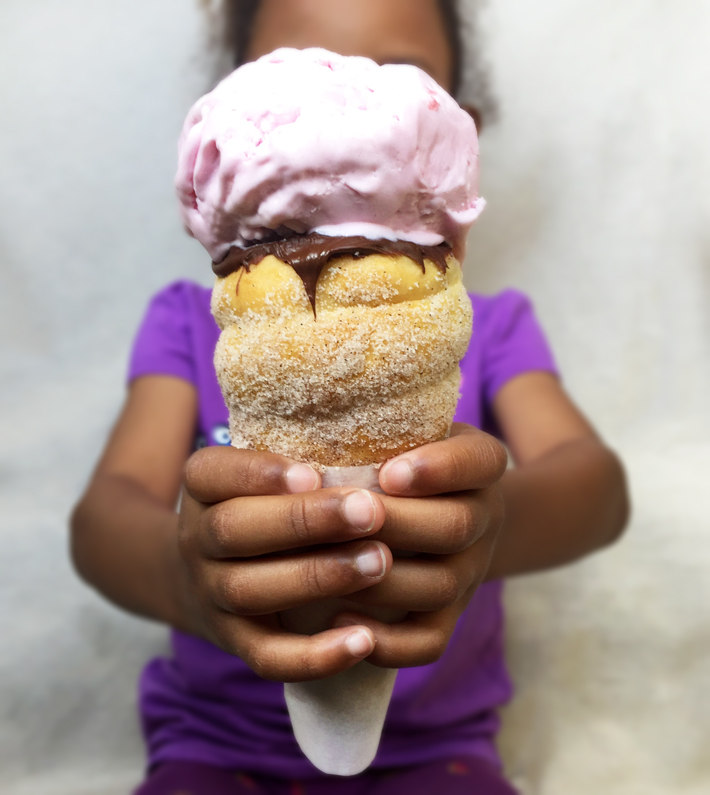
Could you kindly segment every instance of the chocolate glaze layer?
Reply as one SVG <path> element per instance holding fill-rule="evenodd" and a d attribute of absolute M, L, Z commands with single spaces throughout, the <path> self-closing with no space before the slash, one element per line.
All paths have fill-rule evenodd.
<path fill-rule="evenodd" d="M 315 298 L 317 281 L 323 269 L 332 257 L 347 255 L 356 258 L 362 258 L 371 254 L 403 255 L 418 263 L 425 273 L 424 259 L 428 259 L 436 265 L 442 273 L 446 273 L 447 265 L 446 259 L 452 252 L 451 246 L 445 243 L 435 246 L 422 246 L 406 241 L 372 240 L 362 236 L 334 237 L 313 233 L 254 245 L 244 249 L 232 247 L 225 258 L 219 263 L 211 263 L 216 276 L 225 277 L 243 267 L 247 271 L 266 257 L 272 255 L 291 266 L 302 280 L 315 315 Z"/>

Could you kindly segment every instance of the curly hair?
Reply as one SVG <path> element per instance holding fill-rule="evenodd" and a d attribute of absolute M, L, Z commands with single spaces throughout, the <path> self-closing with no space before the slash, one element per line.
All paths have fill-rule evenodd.
<path fill-rule="evenodd" d="M 233 52 L 233 64 L 236 68 L 244 63 L 252 33 L 254 20 L 261 4 L 259 0 L 225 0 L 228 42 Z M 461 86 L 463 75 L 463 49 L 462 25 L 457 0 L 436 0 L 441 14 L 445 32 L 452 55 L 452 94 L 456 95 Z"/>
<path fill-rule="evenodd" d="M 450 45 L 452 58 L 452 94 L 474 114 L 477 124 L 494 122 L 498 116 L 498 107 L 490 88 L 489 73 L 479 45 L 478 27 L 476 23 L 478 8 L 484 0 L 437 0 L 447 39 Z M 198 0 L 210 18 L 213 44 L 218 44 L 222 55 L 213 78 L 220 79 L 227 70 L 240 66 L 245 62 L 256 16 L 261 4 L 260 0 Z"/>

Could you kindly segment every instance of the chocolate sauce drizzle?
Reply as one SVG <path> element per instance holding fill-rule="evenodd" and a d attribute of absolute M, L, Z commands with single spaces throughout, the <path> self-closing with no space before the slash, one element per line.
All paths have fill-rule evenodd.
<path fill-rule="evenodd" d="M 372 240 L 362 236 L 334 237 L 313 233 L 269 242 L 256 244 L 244 249 L 232 247 L 221 262 L 212 264 L 213 270 L 218 277 L 225 277 L 243 267 L 247 272 L 267 256 L 272 255 L 291 266 L 301 279 L 315 314 L 315 298 L 317 281 L 323 269 L 330 259 L 337 256 L 349 255 L 357 259 L 373 254 L 403 255 L 418 263 L 424 274 L 426 258 L 434 263 L 443 274 L 447 269 L 446 259 L 452 252 L 451 246 L 445 243 L 435 246 L 420 246 L 409 241 Z"/>

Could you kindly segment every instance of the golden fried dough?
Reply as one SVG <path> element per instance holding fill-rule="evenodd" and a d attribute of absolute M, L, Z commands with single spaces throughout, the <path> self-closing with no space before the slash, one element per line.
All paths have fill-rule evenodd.
<path fill-rule="evenodd" d="M 409 257 L 373 254 L 360 258 L 342 256 L 331 259 L 318 278 L 314 313 L 301 278 L 291 266 L 269 255 L 256 265 L 216 280 L 211 307 L 222 332 L 215 354 L 215 367 L 229 407 L 232 442 L 236 447 L 269 450 L 321 466 L 350 466 L 380 463 L 401 452 L 447 436 L 458 399 L 459 362 L 467 348 L 471 332 L 471 305 L 461 280 L 461 269 L 454 256 L 449 256 L 445 273 L 428 260 L 424 269 Z"/>

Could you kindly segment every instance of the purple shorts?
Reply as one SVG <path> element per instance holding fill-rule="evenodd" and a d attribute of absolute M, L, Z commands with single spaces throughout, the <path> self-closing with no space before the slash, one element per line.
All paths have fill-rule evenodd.
<path fill-rule="evenodd" d="M 404 795 L 431 795 L 436 792 L 452 795 L 519 795 L 495 767 L 483 759 L 465 758 L 445 762 L 441 761 L 415 767 L 385 771 L 368 771 L 351 778 L 329 777 L 308 780 L 292 781 L 267 776 L 241 773 L 192 762 L 168 762 L 155 769 L 134 795 L 223 795 Z"/>

